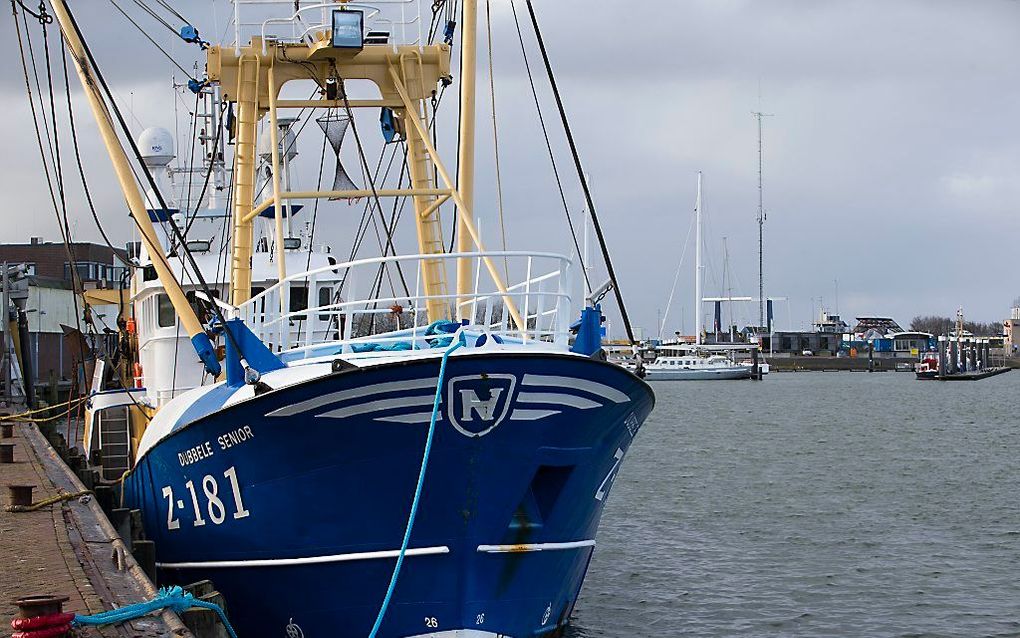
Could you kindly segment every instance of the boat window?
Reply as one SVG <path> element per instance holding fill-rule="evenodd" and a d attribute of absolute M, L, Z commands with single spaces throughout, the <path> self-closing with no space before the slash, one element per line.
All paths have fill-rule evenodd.
<path fill-rule="evenodd" d="M 296 312 L 308 309 L 308 288 L 304 285 L 292 285 L 290 290 L 289 309 L 290 312 Z M 300 320 L 305 318 L 305 315 L 296 315 L 291 318 L 294 320 Z"/>
<path fill-rule="evenodd" d="M 157 325 L 162 328 L 174 326 L 176 317 L 173 305 L 166 294 L 159 294 L 157 297 Z"/>
<path fill-rule="evenodd" d="M 320 307 L 330 305 L 332 302 L 332 288 L 328 286 L 319 287 L 318 294 L 318 306 Z M 319 321 L 328 321 L 330 318 L 330 312 L 319 314 Z"/>

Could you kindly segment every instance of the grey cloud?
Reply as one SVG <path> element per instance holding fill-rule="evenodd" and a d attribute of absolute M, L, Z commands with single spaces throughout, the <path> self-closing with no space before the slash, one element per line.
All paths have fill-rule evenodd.
<path fill-rule="evenodd" d="M 707 294 L 721 293 L 722 237 L 726 235 L 735 294 L 751 294 L 756 286 L 756 133 L 751 111 L 760 108 L 776 115 L 766 121 L 766 291 L 791 298 L 789 316 L 795 326 L 806 323 L 819 295 L 831 308 L 838 277 L 842 313 L 889 313 L 905 324 L 914 313 L 949 313 L 961 304 L 975 320 L 997 320 L 1020 291 L 1013 282 L 1020 162 L 1015 120 L 1020 108 L 1020 4 L 1011 1 L 863 0 L 859 2 L 772 0 L 603 3 L 539 0 L 535 3 L 633 316 L 652 333 L 657 309 L 664 306 L 691 217 L 696 170 L 705 170 L 708 254 L 712 262 Z M 513 246 L 571 250 L 533 107 L 507 2 L 493 2 L 501 155 L 509 235 Z M 173 126 L 169 64 L 103 0 L 75 2 L 100 61 L 125 102 L 132 102 L 138 124 Z M 20 69 L 10 65 L 0 71 L 0 103 L 13 109 L 4 129 L 19 152 L 0 158 L 5 181 L 40 185 L 34 140 L 27 125 Z M 487 87 L 480 83 L 478 208 L 487 237 L 497 237 Z M 529 49 L 573 213 L 583 205 L 535 48 Z M 84 141 L 92 180 L 100 185 L 104 219 L 119 220 L 124 211 L 97 140 Z M 39 188 L 16 190 L 17 207 L 41 211 L 17 231 L 57 236 Z M 208 35 L 214 30 L 207 2 L 174 3 Z M 677 291 L 691 332 L 691 257 Z M 317 169 L 317 141 L 303 141 L 301 163 L 309 175 Z M 195 52 L 153 26 L 152 35 L 192 61 Z M 450 143 L 456 109 L 445 109 L 440 133 Z M 78 214 L 80 235 L 95 237 L 90 218 Z M 375 124 L 367 118 L 363 129 L 374 146 Z M 13 37 L 0 44 L 13 60 Z M 340 246 L 346 227 L 341 220 L 335 229 Z M 788 312 L 780 306 L 777 320 L 785 328 Z M 228 5 L 217 2 L 220 28 Z M 517 2 L 528 40 L 526 9 Z M 738 312 L 738 319 L 752 320 L 751 308 Z M 337 209 L 337 219 L 346 220 L 352 213 Z M 414 241 L 405 227 L 401 241 Z M 680 328 L 676 312 L 669 326 Z"/>

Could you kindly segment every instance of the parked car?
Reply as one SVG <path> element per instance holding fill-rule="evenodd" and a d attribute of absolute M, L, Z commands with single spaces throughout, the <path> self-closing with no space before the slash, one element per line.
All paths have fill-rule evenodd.
<path fill-rule="evenodd" d="M 806 349 L 801 352 L 802 356 L 814 356 L 814 354 L 812 350 Z"/>

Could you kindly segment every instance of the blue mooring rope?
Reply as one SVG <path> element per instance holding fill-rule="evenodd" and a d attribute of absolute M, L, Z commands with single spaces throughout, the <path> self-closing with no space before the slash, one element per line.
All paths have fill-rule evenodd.
<path fill-rule="evenodd" d="M 422 461 L 415 492 L 400 550 L 389 584 L 386 594 L 374 624 L 368 638 L 375 638 L 380 628 L 393 594 L 409 543 L 418 508 L 431 450 L 441 396 L 447 361 L 451 353 L 465 345 L 465 338 L 462 332 L 444 352 L 441 361 L 431 416 Z"/>
<path fill-rule="evenodd" d="M 91 615 L 75 615 L 72 624 L 78 626 L 84 625 L 99 626 L 118 623 L 141 617 L 158 610 L 170 609 L 176 612 L 182 612 L 194 607 L 211 609 L 216 612 L 231 638 L 238 638 L 222 609 L 216 604 L 206 601 L 195 599 L 191 593 L 187 593 L 179 586 L 168 588 L 161 588 L 155 597 L 149 601 L 124 606 L 112 610 Z"/>

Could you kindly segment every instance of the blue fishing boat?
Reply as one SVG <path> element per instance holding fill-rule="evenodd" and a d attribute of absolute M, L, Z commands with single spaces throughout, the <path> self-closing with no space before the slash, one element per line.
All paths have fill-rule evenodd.
<path fill-rule="evenodd" d="M 130 287 L 124 292 L 121 348 L 97 372 L 88 417 L 87 455 L 104 462 L 104 474 L 121 482 L 124 506 L 141 510 L 146 534 L 155 544 L 160 583 L 186 583 L 209 578 L 225 597 L 231 620 L 240 635 L 514 637 L 558 634 L 568 622 L 595 548 L 599 521 L 629 446 L 653 407 L 654 395 L 639 374 L 607 361 L 602 346 L 603 298 L 612 290 L 625 314 L 607 254 L 608 283 L 579 291 L 570 257 L 553 253 L 486 249 L 474 218 L 474 86 L 476 2 L 465 1 L 460 21 L 437 10 L 427 38 L 405 2 L 319 4 L 234 0 L 234 42 L 207 44 L 189 24 L 181 36 L 207 49 L 207 74 L 189 83 L 199 107 L 205 163 L 174 169 L 173 135 L 150 128 L 125 150 L 117 138 L 130 132 L 65 1 L 54 0 L 53 7 L 139 232 Z M 363 220 L 380 217 L 380 255 L 338 260 L 306 214 L 331 204 L 352 209 L 365 201 Z M 442 93 L 453 81 L 450 62 L 456 29 L 462 30 L 461 135 L 456 177 L 447 171 L 431 129 Z M 332 184 L 301 190 L 296 147 L 304 113 L 320 111 L 315 130 L 337 157 Z M 401 176 L 371 176 L 365 141 L 369 117 L 381 126 L 380 156 L 403 157 Z M 409 202 L 418 250 L 398 255 L 395 211 Z M 346 132 L 354 134 L 364 186 L 357 185 L 340 158 Z M 330 232 L 359 246 L 368 227 L 329 222 Z M 374 96 L 349 91 L 347 84 L 363 80 L 374 86 Z M 449 247 L 441 229 L 444 216 L 457 230 Z M 312 85 L 311 97 L 299 99 L 290 84 Z M 382 200 L 393 200 L 394 215 L 386 220 Z"/>

